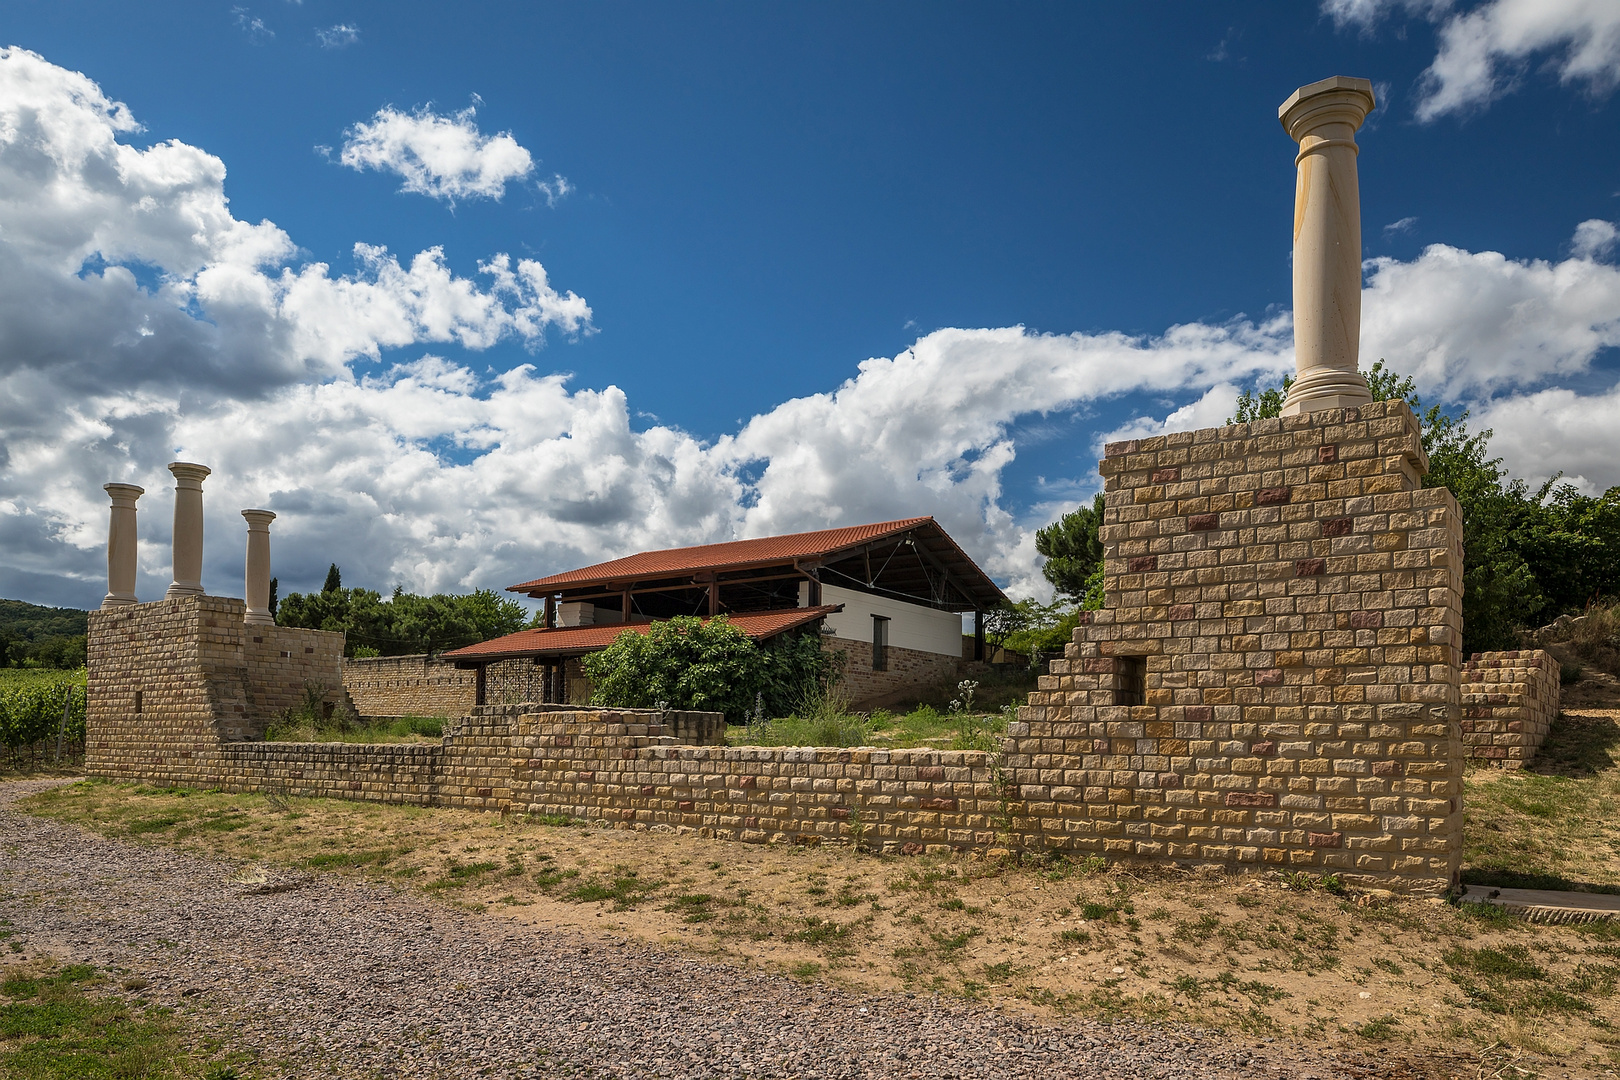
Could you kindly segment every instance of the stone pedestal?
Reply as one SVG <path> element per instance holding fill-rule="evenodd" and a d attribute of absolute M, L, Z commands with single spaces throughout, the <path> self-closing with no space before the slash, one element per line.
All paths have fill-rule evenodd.
<path fill-rule="evenodd" d="M 204 594 L 201 578 L 204 530 L 202 492 L 202 481 L 212 471 L 205 466 L 193 463 L 175 462 L 168 466 L 176 481 L 173 533 L 173 580 L 164 597 L 168 599 Z"/>
<path fill-rule="evenodd" d="M 1355 133 L 1376 103 L 1369 80 L 1337 76 L 1298 89 L 1280 107 L 1279 118 L 1291 137 L 1299 143 L 1294 230 L 1293 287 L 1296 358 L 1296 377 L 1282 410 L 1283 416 L 1354 407 L 1371 402 L 1370 390 L 1358 370 L 1361 303 L 1361 237 Z"/>
<path fill-rule="evenodd" d="M 275 620 L 269 609 L 270 571 L 270 552 L 269 525 L 276 517 L 276 513 L 261 509 L 248 509 L 241 512 L 248 525 L 244 592 L 246 603 L 244 623 L 270 626 Z"/>
<path fill-rule="evenodd" d="M 109 483 L 103 486 L 111 498 L 111 504 L 107 553 L 109 590 L 101 605 L 102 610 L 138 603 L 134 590 L 137 573 L 137 498 L 144 493 L 144 489 L 133 484 Z"/>

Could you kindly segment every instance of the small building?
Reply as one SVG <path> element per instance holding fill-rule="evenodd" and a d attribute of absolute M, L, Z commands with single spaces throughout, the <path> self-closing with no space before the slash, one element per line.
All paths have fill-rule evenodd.
<path fill-rule="evenodd" d="M 542 626 L 445 653 L 443 658 L 476 671 L 477 702 L 528 700 L 558 703 L 583 700 L 590 692 L 577 658 L 607 646 L 621 633 L 676 616 L 714 617 L 722 614 L 751 638 L 764 641 L 784 633 L 818 632 L 825 648 L 845 652 L 844 686 L 858 707 L 879 705 L 956 678 L 967 652 L 974 661 L 985 658 L 982 633 L 964 650 L 962 615 L 983 612 L 1006 600 L 1000 589 L 929 516 L 889 522 L 641 553 L 533 580 L 508 588 L 544 602 Z"/>

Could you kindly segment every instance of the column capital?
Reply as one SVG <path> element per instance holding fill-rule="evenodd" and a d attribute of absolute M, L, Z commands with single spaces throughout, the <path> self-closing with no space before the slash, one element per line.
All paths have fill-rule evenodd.
<path fill-rule="evenodd" d="M 178 488 L 194 488 L 200 490 L 202 480 L 211 474 L 211 469 L 204 465 L 177 461 L 170 463 L 167 467 L 176 479 Z"/>
<path fill-rule="evenodd" d="M 1321 126 L 1334 123 L 1349 124 L 1352 132 L 1360 127 L 1366 116 L 1377 107 L 1371 80 L 1342 76 L 1334 76 L 1296 89 L 1279 108 L 1279 121 L 1296 143 Z"/>
<path fill-rule="evenodd" d="M 251 528 L 266 528 L 277 516 L 274 512 L 263 509 L 244 509 L 240 512 Z"/>
<path fill-rule="evenodd" d="M 139 486 L 131 484 L 114 482 L 103 485 L 103 489 L 110 495 L 113 506 L 133 508 L 137 499 L 145 493 L 145 489 Z"/>

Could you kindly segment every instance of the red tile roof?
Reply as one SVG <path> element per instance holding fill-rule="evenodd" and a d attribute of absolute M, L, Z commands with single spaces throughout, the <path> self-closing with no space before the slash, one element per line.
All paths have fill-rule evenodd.
<path fill-rule="evenodd" d="M 715 571 L 824 555 L 933 522 L 933 517 L 919 517 L 888 522 L 640 553 L 508 587 L 510 592 L 539 593 L 581 583 L 648 580 L 701 571 Z"/>
<path fill-rule="evenodd" d="M 518 657 L 572 655 L 600 650 L 610 645 L 625 630 L 646 634 L 653 623 L 620 623 L 586 626 L 525 630 L 441 654 L 444 658 L 459 661 L 486 661 Z M 810 623 L 840 609 L 843 605 L 835 605 L 729 615 L 729 622 L 753 640 L 762 640 Z"/>

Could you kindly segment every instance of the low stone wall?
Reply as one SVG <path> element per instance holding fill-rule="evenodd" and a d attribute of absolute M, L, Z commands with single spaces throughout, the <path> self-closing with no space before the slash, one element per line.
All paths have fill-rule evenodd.
<path fill-rule="evenodd" d="M 1468 756 L 1507 768 L 1521 768 L 1534 758 L 1559 710 L 1562 670 L 1557 660 L 1543 650 L 1518 650 L 1512 651 L 1476 653 L 1462 666 L 1461 685 L 1463 708 L 1462 737 Z"/>
<path fill-rule="evenodd" d="M 609 711 L 518 715 L 513 737 L 529 754 L 515 767 L 512 788 L 514 804 L 532 813 L 561 814 L 638 830 L 660 825 L 695 830 L 699 835 L 754 842 L 816 843 L 839 840 L 890 853 L 946 852 L 1027 839 L 1007 836 L 1007 808 L 996 785 L 992 756 L 982 752 L 816 748 L 773 748 L 675 745 L 659 740 L 643 719 Z"/>
<path fill-rule="evenodd" d="M 471 670 L 459 670 L 452 663 L 419 655 L 344 659 L 342 666 L 342 683 L 360 716 L 397 716 L 408 715 L 454 717 L 468 714 L 474 705 L 475 673 Z"/>

